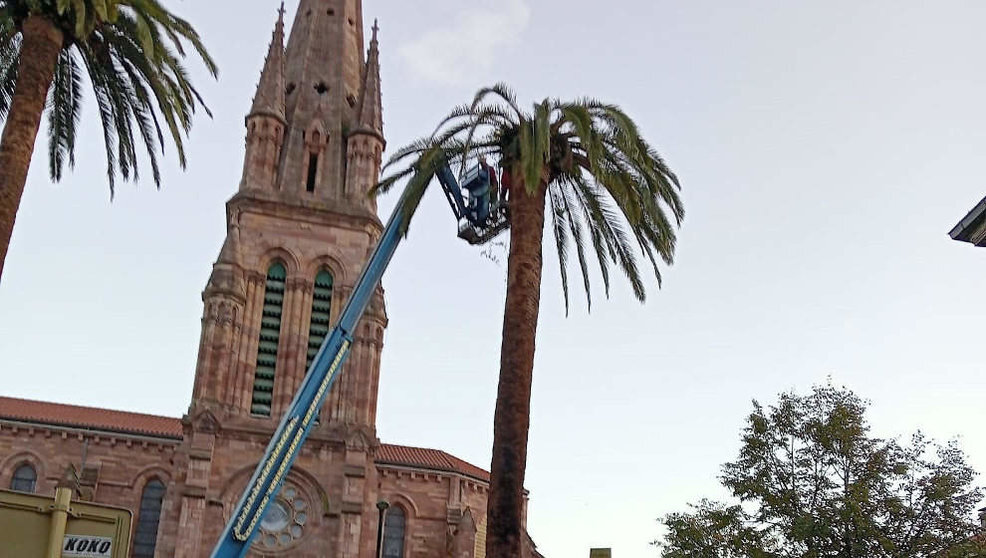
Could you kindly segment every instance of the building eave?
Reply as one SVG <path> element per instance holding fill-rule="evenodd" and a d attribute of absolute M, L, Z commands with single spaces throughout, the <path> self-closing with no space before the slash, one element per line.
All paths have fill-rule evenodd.
<path fill-rule="evenodd" d="M 28 430 L 32 429 L 44 431 L 58 432 L 74 436 L 96 436 L 108 439 L 124 439 L 144 443 L 150 443 L 168 446 L 176 446 L 181 443 L 182 438 L 168 435 L 158 435 L 141 432 L 137 432 L 118 429 L 93 427 L 42 421 L 28 420 L 19 420 L 0 417 L 0 429 L 19 430 Z"/>
<path fill-rule="evenodd" d="M 986 198 L 984 198 L 950 231 L 949 235 L 954 240 L 971 243 L 977 246 L 986 247 Z"/>
<path fill-rule="evenodd" d="M 489 488 L 489 479 L 485 479 L 478 476 L 447 468 L 426 466 L 422 465 L 385 461 L 374 461 L 374 466 L 380 469 L 385 469 L 423 474 L 441 475 L 447 477 L 459 478 L 473 482 L 486 488 Z"/>

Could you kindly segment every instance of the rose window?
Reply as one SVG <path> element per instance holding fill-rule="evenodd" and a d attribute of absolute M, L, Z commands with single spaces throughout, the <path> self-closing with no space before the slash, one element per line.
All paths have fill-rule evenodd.
<path fill-rule="evenodd" d="M 309 505 L 294 487 L 286 485 L 276 500 L 272 503 L 260 524 L 260 531 L 255 544 L 261 550 L 279 550 L 292 546 L 304 533 L 304 529 L 309 517 Z"/>

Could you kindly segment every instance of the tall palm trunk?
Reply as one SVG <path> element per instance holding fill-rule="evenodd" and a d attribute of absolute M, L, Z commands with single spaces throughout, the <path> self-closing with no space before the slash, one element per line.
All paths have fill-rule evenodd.
<path fill-rule="evenodd" d="M 542 242 L 545 218 L 546 184 L 542 184 L 534 195 L 528 194 L 522 183 L 515 182 L 510 202 L 511 222 L 510 245 L 508 259 L 506 299 L 503 325 L 499 382 L 494 422 L 494 437 L 491 470 L 491 484 L 488 502 L 487 558 L 521 558 L 525 540 L 522 520 L 532 378 L 539 307 L 542 269 Z"/>
<path fill-rule="evenodd" d="M 23 193 L 35 143 L 45 106 L 48 91 L 53 79 L 59 53 L 63 45 L 63 33 L 48 20 L 39 16 L 29 16 L 22 25 L 23 40 L 18 68 L 18 78 L 0 144 L 0 277 L 2 274 L 16 215 Z"/>

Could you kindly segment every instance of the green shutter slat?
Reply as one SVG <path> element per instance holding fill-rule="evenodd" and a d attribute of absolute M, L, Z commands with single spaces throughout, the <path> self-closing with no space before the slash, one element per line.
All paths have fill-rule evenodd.
<path fill-rule="evenodd" d="M 310 367 L 313 360 L 329 332 L 331 309 L 332 292 L 334 281 L 332 275 L 326 270 L 322 270 L 317 273 L 314 282 L 311 317 L 309 327 L 308 349 L 306 355 L 306 369 Z"/>
<path fill-rule="evenodd" d="M 265 286 L 255 374 L 250 412 L 255 415 L 270 416 L 271 412 L 272 393 L 274 386 L 278 350 L 286 280 L 286 270 L 283 264 L 275 263 L 268 270 Z"/>

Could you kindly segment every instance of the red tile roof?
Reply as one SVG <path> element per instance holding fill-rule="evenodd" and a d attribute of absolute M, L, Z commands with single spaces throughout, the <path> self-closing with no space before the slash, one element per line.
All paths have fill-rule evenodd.
<path fill-rule="evenodd" d="M 440 471 L 459 473 L 489 483 L 490 474 L 485 470 L 440 450 L 386 444 L 382 444 L 375 459 L 376 463 L 421 468 Z"/>
<path fill-rule="evenodd" d="M 178 440 L 182 438 L 181 419 L 161 416 L 6 397 L 0 397 L 0 419 L 5 419 L 59 426 L 63 426 L 168 438 Z M 440 450 L 388 444 L 382 444 L 377 455 L 376 462 L 382 464 L 457 473 L 489 483 L 489 473 L 483 469 Z"/>
<path fill-rule="evenodd" d="M 182 427 L 180 419 L 176 418 L 55 403 L 0 397 L 0 418 L 60 426 L 65 426 L 177 439 L 182 438 Z"/>

